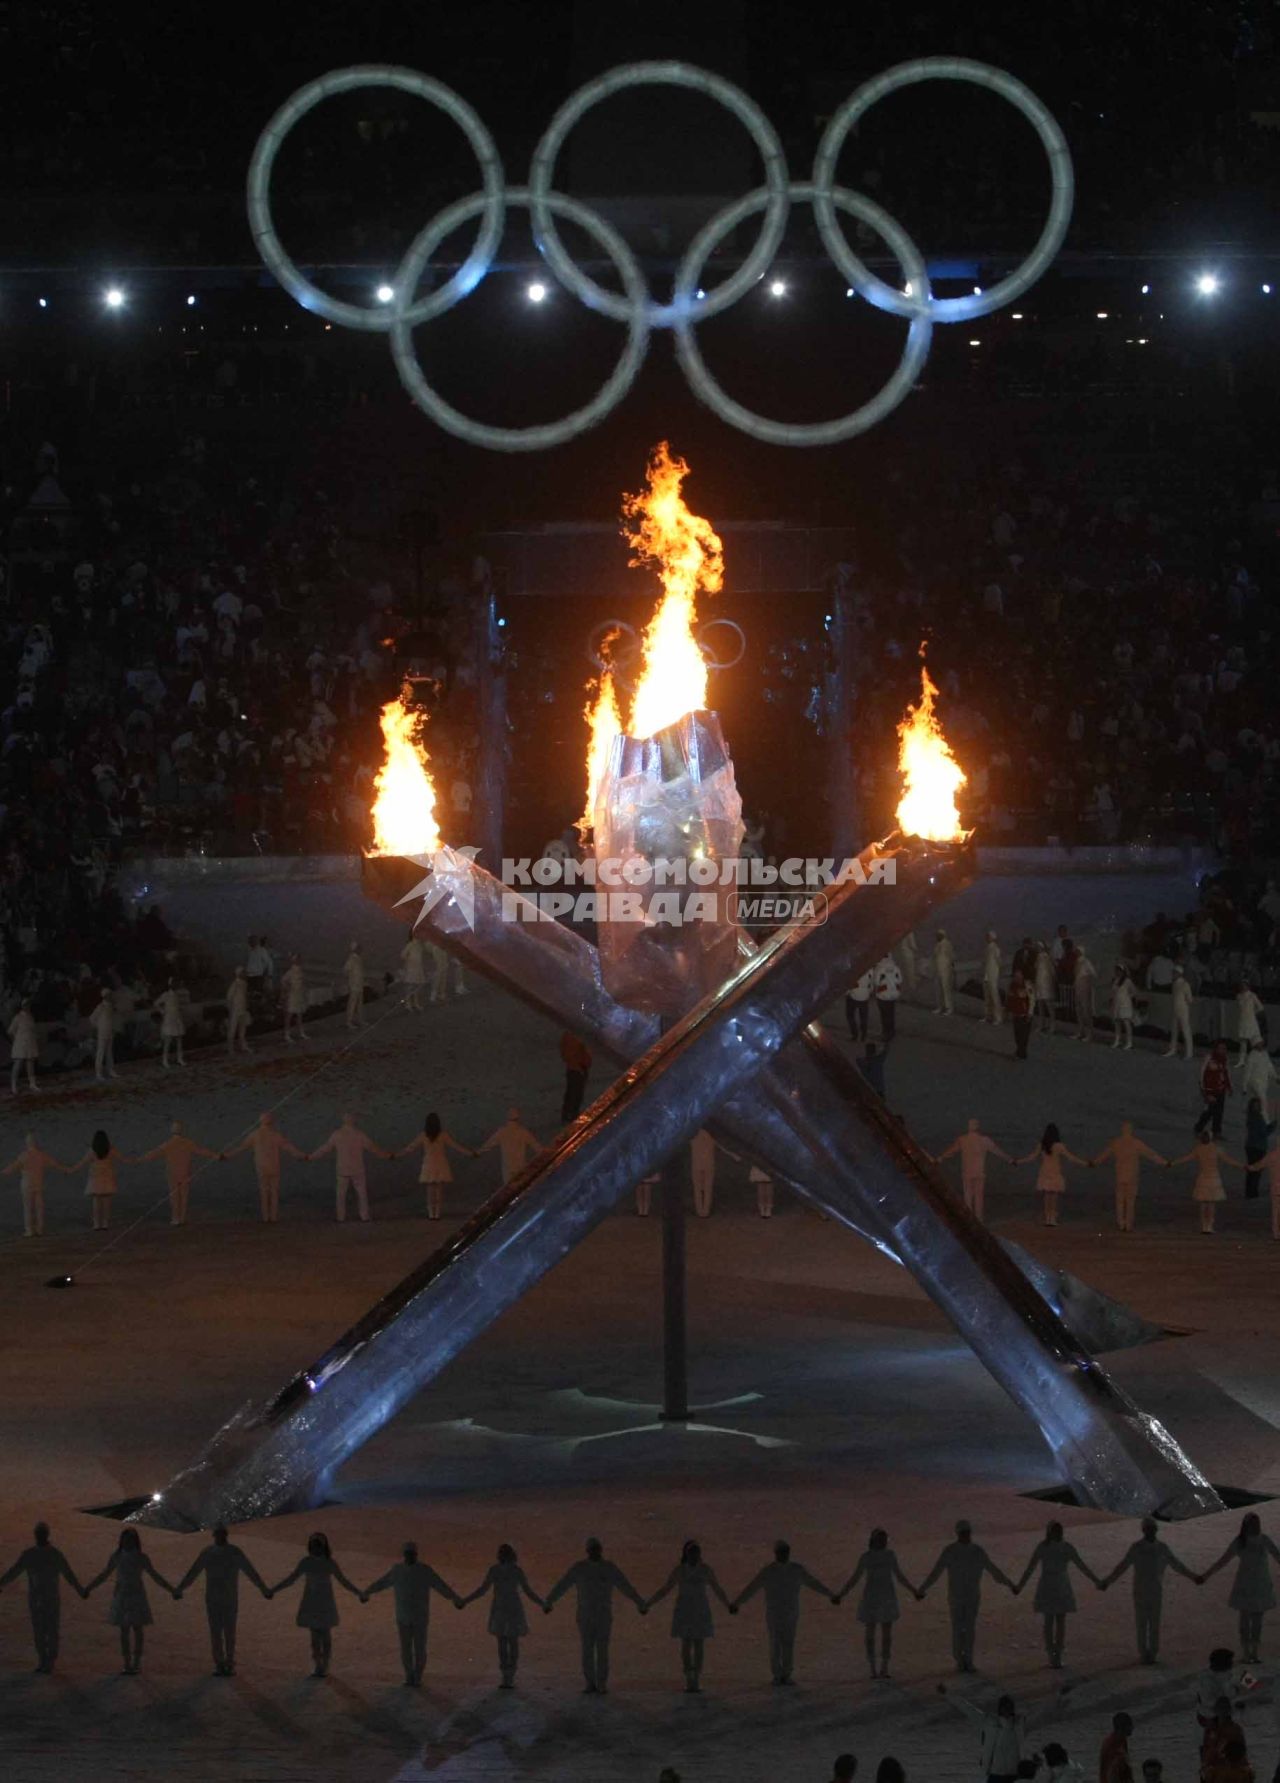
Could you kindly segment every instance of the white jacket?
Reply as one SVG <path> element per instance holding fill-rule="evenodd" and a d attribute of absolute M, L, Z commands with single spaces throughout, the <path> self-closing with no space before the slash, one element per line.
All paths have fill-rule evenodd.
<path fill-rule="evenodd" d="M 877 964 L 875 971 L 875 995 L 878 999 L 890 1001 L 900 998 L 903 981 L 903 973 L 891 956 L 887 956 Z"/>

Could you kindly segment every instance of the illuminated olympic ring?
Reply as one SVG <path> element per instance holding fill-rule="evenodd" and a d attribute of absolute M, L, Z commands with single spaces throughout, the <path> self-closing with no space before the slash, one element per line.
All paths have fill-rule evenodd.
<path fill-rule="evenodd" d="M 617 618 L 598 623 L 589 634 L 586 650 L 587 658 L 599 675 L 610 669 L 616 682 L 629 691 L 632 686 L 631 669 L 642 648 L 636 627 Z M 736 666 L 746 652 L 746 633 L 737 622 L 722 616 L 708 620 L 699 627 L 697 641 L 708 669 L 718 671 Z M 726 627 L 737 639 L 737 653 L 721 659 L 709 642 L 709 634 Z M 620 643 L 605 657 L 604 644 L 611 639 Z"/>
<path fill-rule="evenodd" d="M 450 88 L 416 71 L 389 65 L 354 66 L 322 77 L 295 91 L 270 120 L 255 146 L 248 174 L 248 215 L 253 236 L 265 265 L 302 306 L 340 325 L 388 334 L 399 377 L 416 403 L 443 428 L 473 444 L 511 452 L 559 445 L 594 426 L 617 405 L 636 379 L 654 328 L 673 329 L 678 359 L 695 394 L 724 421 L 766 442 L 795 446 L 833 443 L 868 430 L 903 400 L 927 358 L 933 324 L 973 320 L 1011 302 L 1041 276 L 1062 243 L 1071 215 L 1074 184 L 1069 148 L 1053 116 L 1024 84 L 985 63 L 934 56 L 901 63 L 861 85 L 834 113 L 819 145 L 810 181 L 792 182 L 779 139 L 763 112 L 739 87 L 715 74 L 676 61 L 626 64 L 584 85 L 559 108 L 533 154 L 527 187 L 509 187 L 494 141 L 475 111 Z M 923 257 L 901 226 L 873 200 L 833 183 L 844 140 L 871 105 L 891 92 L 934 78 L 972 83 L 1007 100 L 1032 124 L 1048 157 L 1052 188 L 1049 214 L 1027 259 L 990 289 L 970 296 L 943 298 L 932 295 Z M 424 98 L 462 129 L 480 165 L 481 190 L 444 208 L 419 232 L 391 280 L 392 300 L 372 308 L 331 298 L 306 277 L 279 242 L 271 211 L 270 184 L 278 149 L 293 126 L 326 97 L 369 87 L 389 87 Z M 852 289 L 869 302 L 910 323 L 899 366 L 876 395 L 846 416 L 809 425 L 761 417 L 726 395 L 708 372 L 695 338 L 695 324 L 729 308 L 765 274 L 781 244 L 792 202 L 811 204 L 822 243 Z M 612 225 L 590 207 L 551 188 L 555 165 L 566 135 L 591 106 L 624 88 L 653 84 L 687 88 L 724 106 L 748 132 L 764 164 L 765 184 L 720 211 L 703 226 L 680 261 L 669 303 L 652 298 L 634 254 Z M 588 307 L 627 326 L 626 341 L 613 371 L 589 403 L 556 421 L 524 428 L 493 427 L 464 416 L 430 387 L 414 352 L 412 330 L 450 309 L 473 291 L 493 265 L 510 205 L 529 210 L 535 244 L 553 276 Z M 736 272 L 700 296 L 698 278 L 708 258 L 737 225 L 760 212 L 757 238 Z M 903 289 L 872 274 L 848 244 L 837 213 L 852 216 L 880 236 L 903 271 Z M 576 264 L 561 241 L 557 221 L 569 221 L 585 231 L 610 260 L 623 287 L 620 293 L 602 287 Z M 435 250 L 454 230 L 478 218 L 477 236 L 461 264 L 439 288 L 416 294 Z"/>

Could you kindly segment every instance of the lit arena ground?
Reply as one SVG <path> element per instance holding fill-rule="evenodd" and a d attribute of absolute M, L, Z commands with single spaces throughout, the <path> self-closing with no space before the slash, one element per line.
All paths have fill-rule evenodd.
<path fill-rule="evenodd" d="M 596 1531 L 644 1592 L 655 1589 L 692 1533 L 730 1589 L 746 1581 L 779 1533 L 832 1585 L 844 1583 L 873 1523 L 885 1523 L 908 1576 L 922 1575 L 957 1515 L 969 1515 L 1002 1564 L 1021 1566 L 1048 1514 L 1029 1493 L 1054 1484 L 1042 1444 L 909 1279 L 849 1234 L 782 1197 L 772 1224 L 756 1219 L 741 1167 L 721 1161 L 715 1218 L 689 1226 L 692 1390 L 699 1426 L 681 1433 L 654 1427 L 659 1354 L 659 1226 L 622 1209 L 344 1470 L 336 1504 L 242 1532 L 265 1576 L 287 1572 L 311 1529 L 322 1526 L 357 1582 L 381 1572 L 409 1534 L 461 1590 L 477 1583 L 501 1539 L 513 1540 L 536 1588 L 547 1586 Z M 390 1606 L 342 1599 L 332 1678 L 312 1683 L 294 1601 L 242 1597 L 239 1677 L 211 1679 L 201 1600 L 159 1600 L 141 1678 L 122 1678 L 104 1596 L 64 1605 L 63 1661 L 55 1678 L 32 1677 L 23 1590 L 0 1597 L 0 1771 L 20 1783 L 87 1778 L 482 1780 L 513 1777 L 653 1783 L 665 1763 L 694 1783 L 822 1780 L 835 1751 L 899 1755 L 911 1776 L 971 1779 L 977 1762 L 972 1732 L 934 1694 L 950 1670 L 944 1596 L 903 1607 L 891 1683 L 868 1682 L 853 1607 L 806 1606 L 796 1692 L 770 1691 L 758 1606 L 719 1620 L 700 1699 L 681 1696 L 667 1604 L 641 1622 L 623 1605 L 615 1625 L 613 1695 L 582 1701 L 571 1605 L 534 1619 L 515 1696 L 499 1695 L 484 1609 L 435 1611 L 426 1690 L 401 1689 Z M 0 1258 L 0 1540 L 11 1555 L 42 1513 L 83 1575 L 103 1564 L 119 1530 L 84 1510 L 159 1486 L 239 1403 L 280 1386 L 449 1228 L 426 1226 L 410 1164 L 372 1164 L 373 1225 L 332 1224 L 330 1163 L 287 1167 L 282 1224 L 258 1228 L 250 1168 L 242 1158 L 197 1180 L 190 1228 L 172 1233 L 160 1208 L 62 1294 L 42 1283 L 94 1257 L 79 1180 L 53 1178 L 45 1240 L 16 1237 L 11 1181 Z M 307 1052 L 264 1042 L 246 1067 L 211 1055 L 171 1078 L 149 1063 L 102 1091 L 86 1085 L 3 1106 L 5 1157 L 32 1126 L 52 1151 L 77 1156 L 99 1123 L 126 1152 L 156 1143 L 175 1114 L 204 1142 L 228 1144 L 267 1106 L 300 1144 L 315 1145 L 350 1105 L 380 1140 L 404 1144 L 433 1105 L 462 1140 L 480 1141 L 515 1100 L 542 1135 L 553 1129 L 561 1084 L 554 1030 L 483 986 L 462 1002 L 412 1017 L 379 1002 L 354 1046 L 340 1022 L 321 1023 Z M 1036 1225 L 1032 1172 L 995 1167 L 988 1205 L 997 1228 L 1181 1334 L 1109 1359 L 1115 1375 L 1168 1425 L 1215 1481 L 1261 1494 L 1280 1491 L 1280 1248 L 1266 1237 L 1266 1204 L 1230 1199 L 1214 1240 L 1196 1233 L 1187 1171 L 1147 1176 L 1134 1236 L 1111 1230 L 1109 1176 L 1072 1174 L 1061 1229 Z M 1050 1117 L 1074 1150 L 1097 1149 L 1126 1115 L 1160 1148 L 1186 1150 L 1196 1097 L 1193 1066 L 1056 1040 L 1015 1066 L 1007 1031 L 908 1008 L 890 1066 L 889 1103 L 935 1148 L 975 1112 L 1004 1146 L 1026 1152 Z M 1133 1666 L 1129 1591 L 1083 1592 L 1068 1640 L 1070 1695 L 1044 1726 L 1088 1766 L 1116 1707 L 1136 1716 L 1135 1754 L 1162 1756 L 1171 1780 L 1193 1774 L 1188 1681 L 1210 1645 L 1235 1638 L 1223 1573 L 1202 1590 L 1171 1584 L 1161 1666 Z M 358 926 L 375 964 L 391 962 L 400 931 L 347 885 L 167 897 L 182 926 L 231 939 L 261 925 L 281 943 L 305 924 L 309 954 L 335 959 Z M 1009 938 L 1063 921 L 1096 929 L 1187 904 L 1185 880 L 981 881 L 946 918 L 966 955 L 988 919 Z M 1000 1679 L 1031 1705 L 1052 1697 L 1029 1600 L 989 1591 L 974 1694 Z M 1110 1516 L 1068 1509 L 1063 1515 L 1094 1566 L 1113 1563 L 1133 1530 Z M 1239 1513 L 1174 1528 L 1171 1538 L 1193 1566 L 1218 1556 Z M 451 1214 L 465 1212 L 497 1179 L 494 1157 L 460 1164 Z M 159 1171 L 126 1174 L 117 1228 L 159 1199 Z M 1271 1706 L 1257 1706 L 1249 1732 L 1257 1774 L 1271 1775 L 1277 1744 Z M 195 1541 L 148 1532 L 145 1546 L 171 1578 L 187 1566 Z M 1242 1144 L 1238 1105 L 1226 1137 Z"/>

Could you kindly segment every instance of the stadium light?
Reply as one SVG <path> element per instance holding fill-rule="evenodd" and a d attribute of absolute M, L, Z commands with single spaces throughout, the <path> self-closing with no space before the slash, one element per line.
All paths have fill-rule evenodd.
<path fill-rule="evenodd" d="M 48 306 L 48 300 L 44 296 L 38 297 L 38 306 L 42 309 L 46 309 Z"/>
<path fill-rule="evenodd" d="M 390 285 L 383 283 L 376 288 L 375 296 L 377 301 L 382 304 L 390 303 L 394 297 L 394 289 Z"/>
<path fill-rule="evenodd" d="M 784 296 L 787 291 L 787 286 L 786 281 L 781 278 L 775 278 L 770 282 L 769 289 L 770 295 L 776 299 Z"/>
<path fill-rule="evenodd" d="M 1141 293 L 1143 296 L 1150 294 L 1151 287 L 1149 283 L 1144 283 L 1141 287 Z"/>
<path fill-rule="evenodd" d="M 124 291 L 120 287 L 112 286 L 103 293 L 103 300 L 107 308 L 114 310 L 118 310 L 125 306 L 126 299 Z"/>
<path fill-rule="evenodd" d="M 194 294 L 188 294 L 186 298 L 186 307 L 194 307 L 198 301 Z"/>
<path fill-rule="evenodd" d="M 1263 283 L 1261 287 L 1262 294 L 1267 295 L 1271 295 L 1272 291 L 1272 287 L 1270 283 Z"/>
<path fill-rule="evenodd" d="M 527 299 L 535 304 L 543 302 L 547 295 L 547 288 L 545 284 L 536 281 L 529 284 L 527 288 Z"/>
<path fill-rule="evenodd" d="M 1220 291 L 1220 281 L 1217 275 L 1211 272 L 1204 272 L 1197 276 L 1195 283 L 1198 294 L 1203 297 L 1213 297 Z"/>

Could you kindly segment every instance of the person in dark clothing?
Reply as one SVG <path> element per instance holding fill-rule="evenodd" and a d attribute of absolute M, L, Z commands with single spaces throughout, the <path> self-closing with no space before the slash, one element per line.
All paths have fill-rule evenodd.
<path fill-rule="evenodd" d="M 60 1625 L 60 1582 L 63 1578 L 82 1598 L 88 1595 L 60 1550 L 51 1544 L 49 1526 L 41 1521 L 34 1528 L 34 1546 L 24 1550 L 17 1561 L 0 1578 L 0 1589 L 25 1573 L 27 1577 L 29 1608 L 37 1656 L 37 1672 L 50 1673 L 58 1656 Z"/>
<path fill-rule="evenodd" d="M 1198 1136 L 1211 1126 L 1215 1141 L 1221 1137 L 1226 1098 L 1232 1094 L 1232 1089 L 1226 1041 L 1218 1041 L 1213 1047 L 1202 1069 L 1200 1082 L 1203 1107 L 1194 1129 Z"/>
<path fill-rule="evenodd" d="M 855 1043 L 867 1041 L 869 1030 L 869 1009 L 875 975 L 870 971 L 861 975 L 845 996 L 845 1012 L 851 1040 Z"/>
<path fill-rule="evenodd" d="M 1028 1054 L 1027 1050 L 1032 1028 L 1032 998 L 1026 981 L 1020 971 L 1014 970 L 1006 995 L 1006 1006 L 1012 1022 L 1016 1058 L 1026 1061 Z"/>
<path fill-rule="evenodd" d="M 1246 1140 L 1245 1155 L 1248 1168 L 1245 1175 L 1245 1198 L 1258 1199 L 1262 1172 L 1261 1163 L 1270 1148 L 1271 1138 L 1276 1129 L 1277 1122 L 1267 1120 L 1262 1101 L 1256 1096 L 1249 1099 L 1246 1109 Z"/>
<path fill-rule="evenodd" d="M 1024 937 L 1012 960 L 1012 972 L 1021 974 L 1028 983 L 1033 982 L 1035 971 L 1037 948 L 1030 937 Z"/>
<path fill-rule="evenodd" d="M 579 1037 L 567 1031 L 562 1034 L 559 1048 L 565 1068 L 565 1086 L 561 1111 L 561 1120 L 566 1123 L 576 1118 L 580 1112 L 585 1094 L 587 1080 L 592 1061 L 592 1054 Z"/>
<path fill-rule="evenodd" d="M 885 1058 L 875 1042 L 867 1042 L 864 1057 L 855 1061 L 858 1071 L 882 1099 L 885 1097 Z"/>

